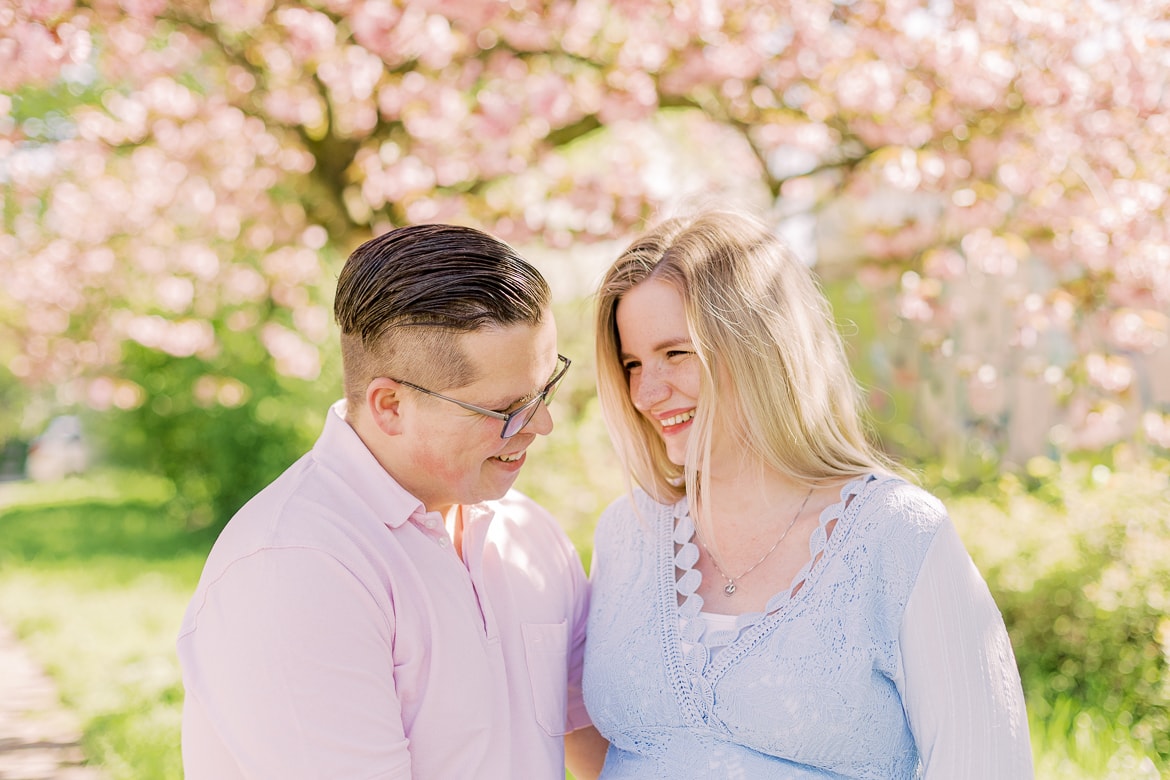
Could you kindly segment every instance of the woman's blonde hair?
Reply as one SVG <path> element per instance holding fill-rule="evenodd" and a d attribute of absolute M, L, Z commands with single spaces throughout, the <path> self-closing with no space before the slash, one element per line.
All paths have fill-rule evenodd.
<path fill-rule="evenodd" d="M 764 467 L 808 485 L 826 484 L 876 471 L 887 472 L 897 468 L 868 441 L 860 415 L 860 394 L 828 303 L 812 273 L 771 230 L 753 216 L 716 210 L 666 220 L 634 241 L 609 268 L 598 291 L 596 337 L 599 395 L 605 421 L 622 463 L 634 480 L 657 500 L 671 504 L 687 493 L 694 499 L 702 494 L 717 423 L 735 446 Z M 670 462 L 660 432 L 632 405 L 615 317 L 619 302 L 628 291 L 650 278 L 674 286 L 683 300 L 691 339 L 701 367 L 700 395 L 684 468 Z"/>

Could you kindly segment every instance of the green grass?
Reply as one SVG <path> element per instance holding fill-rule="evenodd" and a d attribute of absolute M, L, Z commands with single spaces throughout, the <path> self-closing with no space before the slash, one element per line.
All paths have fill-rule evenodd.
<path fill-rule="evenodd" d="M 44 486 L 23 484 L 0 485 L 0 614 L 57 682 L 65 705 L 78 713 L 83 724 L 83 746 L 92 763 L 103 765 L 110 780 L 182 778 L 179 737 L 182 690 L 174 643 L 182 616 L 211 542 L 207 536 L 187 533 L 183 521 L 168 514 L 169 491 L 160 483 L 134 476 L 106 474 Z"/>
<path fill-rule="evenodd" d="M 76 712 L 84 725 L 83 745 L 92 762 L 102 766 L 111 780 L 182 778 L 179 743 L 182 690 L 174 642 L 184 610 L 212 541 L 209 533 L 188 531 L 184 518 L 175 516 L 169 483 L 134 474 L 105 473 L 48 485 L 0 484 L 0 618 L 7 622 L 58 683 L 65 705 Z M 1084 708 L 1072 698 L 1062 698 L 1050 705 L 1031 694 L 1027 700 L 1038 780 L 1157 780 L 1164 773 L 1132 738 L 1106 716 Z M 587 546 L 588 528 L 578 522 L 574 541 Z"/>

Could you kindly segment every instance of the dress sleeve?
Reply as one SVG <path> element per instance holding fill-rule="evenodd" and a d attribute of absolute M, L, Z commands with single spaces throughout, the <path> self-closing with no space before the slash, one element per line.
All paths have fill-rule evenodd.
<path fill-rule="evenodd" d="M 1018 669 L 1002 617 L 984 581 L 964 547 L 952 523 L 946 519 L 933 540 L 907 604 L 899 636 L 903 674 L 901 689 L 905 711 L 925 768 L 924 780 L 1029 780 L 1034 775 L 1026 712 Z"/>
<path fill-rule="evenodd" d="M 192 628 L 179 642 L 188 697 L 195 697 L 207 729 L 214 734 L 242 776 L 289 779 L 330 777 L 409 778 L 412 771 L 394 679 L 392 624 L 357 576 L 332 557 L 309 548 L 270 549 L 236 561 L 207 590 Z M 205 771 L 191 771 L 202 761 L 195 734 L 184 733 L 184 753 L 189 778 L 214 776 Z"/>

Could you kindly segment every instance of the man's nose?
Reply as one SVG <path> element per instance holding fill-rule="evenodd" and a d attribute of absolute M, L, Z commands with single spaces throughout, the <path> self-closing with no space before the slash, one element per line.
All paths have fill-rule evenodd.
<path fill-rule="evenodd" d="M 522 430 L 541 435 L 547 435 L 553 431 L 554 424 L 549 407 L 542 401 L 537 403 L 537 408 L 532 417 Z"/>

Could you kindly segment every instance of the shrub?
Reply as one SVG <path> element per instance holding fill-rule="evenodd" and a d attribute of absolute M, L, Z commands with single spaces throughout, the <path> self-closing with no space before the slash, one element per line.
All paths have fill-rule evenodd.
<path fill-rule="evenodd" d="M 1170 475 L 1165 463 L 1114 472 L 1101 465 L 1091 467 L 1065 463 L 1058 468 L 1033 463 L 1030 478 L 1037 490 L 1027 491 L 1024 482 L 1008 475 L 1000 480 L 999 500 L 958 496 L 948 498 L 948 506 L 971 553 L 985 575 L 1008 624 L 1031 710 L 1042 718 L 1069 697 L 1102 714 L 1113 727 L 1118 745 L 1134 740 L 1166 762 L 1170 757 Z"/>
<path fill-rule="evenodd" d="M 146 402 L 133 410 L 104 413 L 92 424 L 106 456 L 112 463 L 165 476 L 174 482 L 178 498 L 171 507 L 186 514 L 191 527 L 222 526 L 236 510 L 310 447 L 321 429 L 328 403 L 341 395 L 339 379 L 314 383 L 280 377 L 259 354 L 254 362 L 233 364 L 231 372 L 197 358 L 177 358 L 145 348 L 129 347 L 125 375 L 146 389 Z M 229 393 L 216 392 L 223 387 L 232 388 Z"/>

